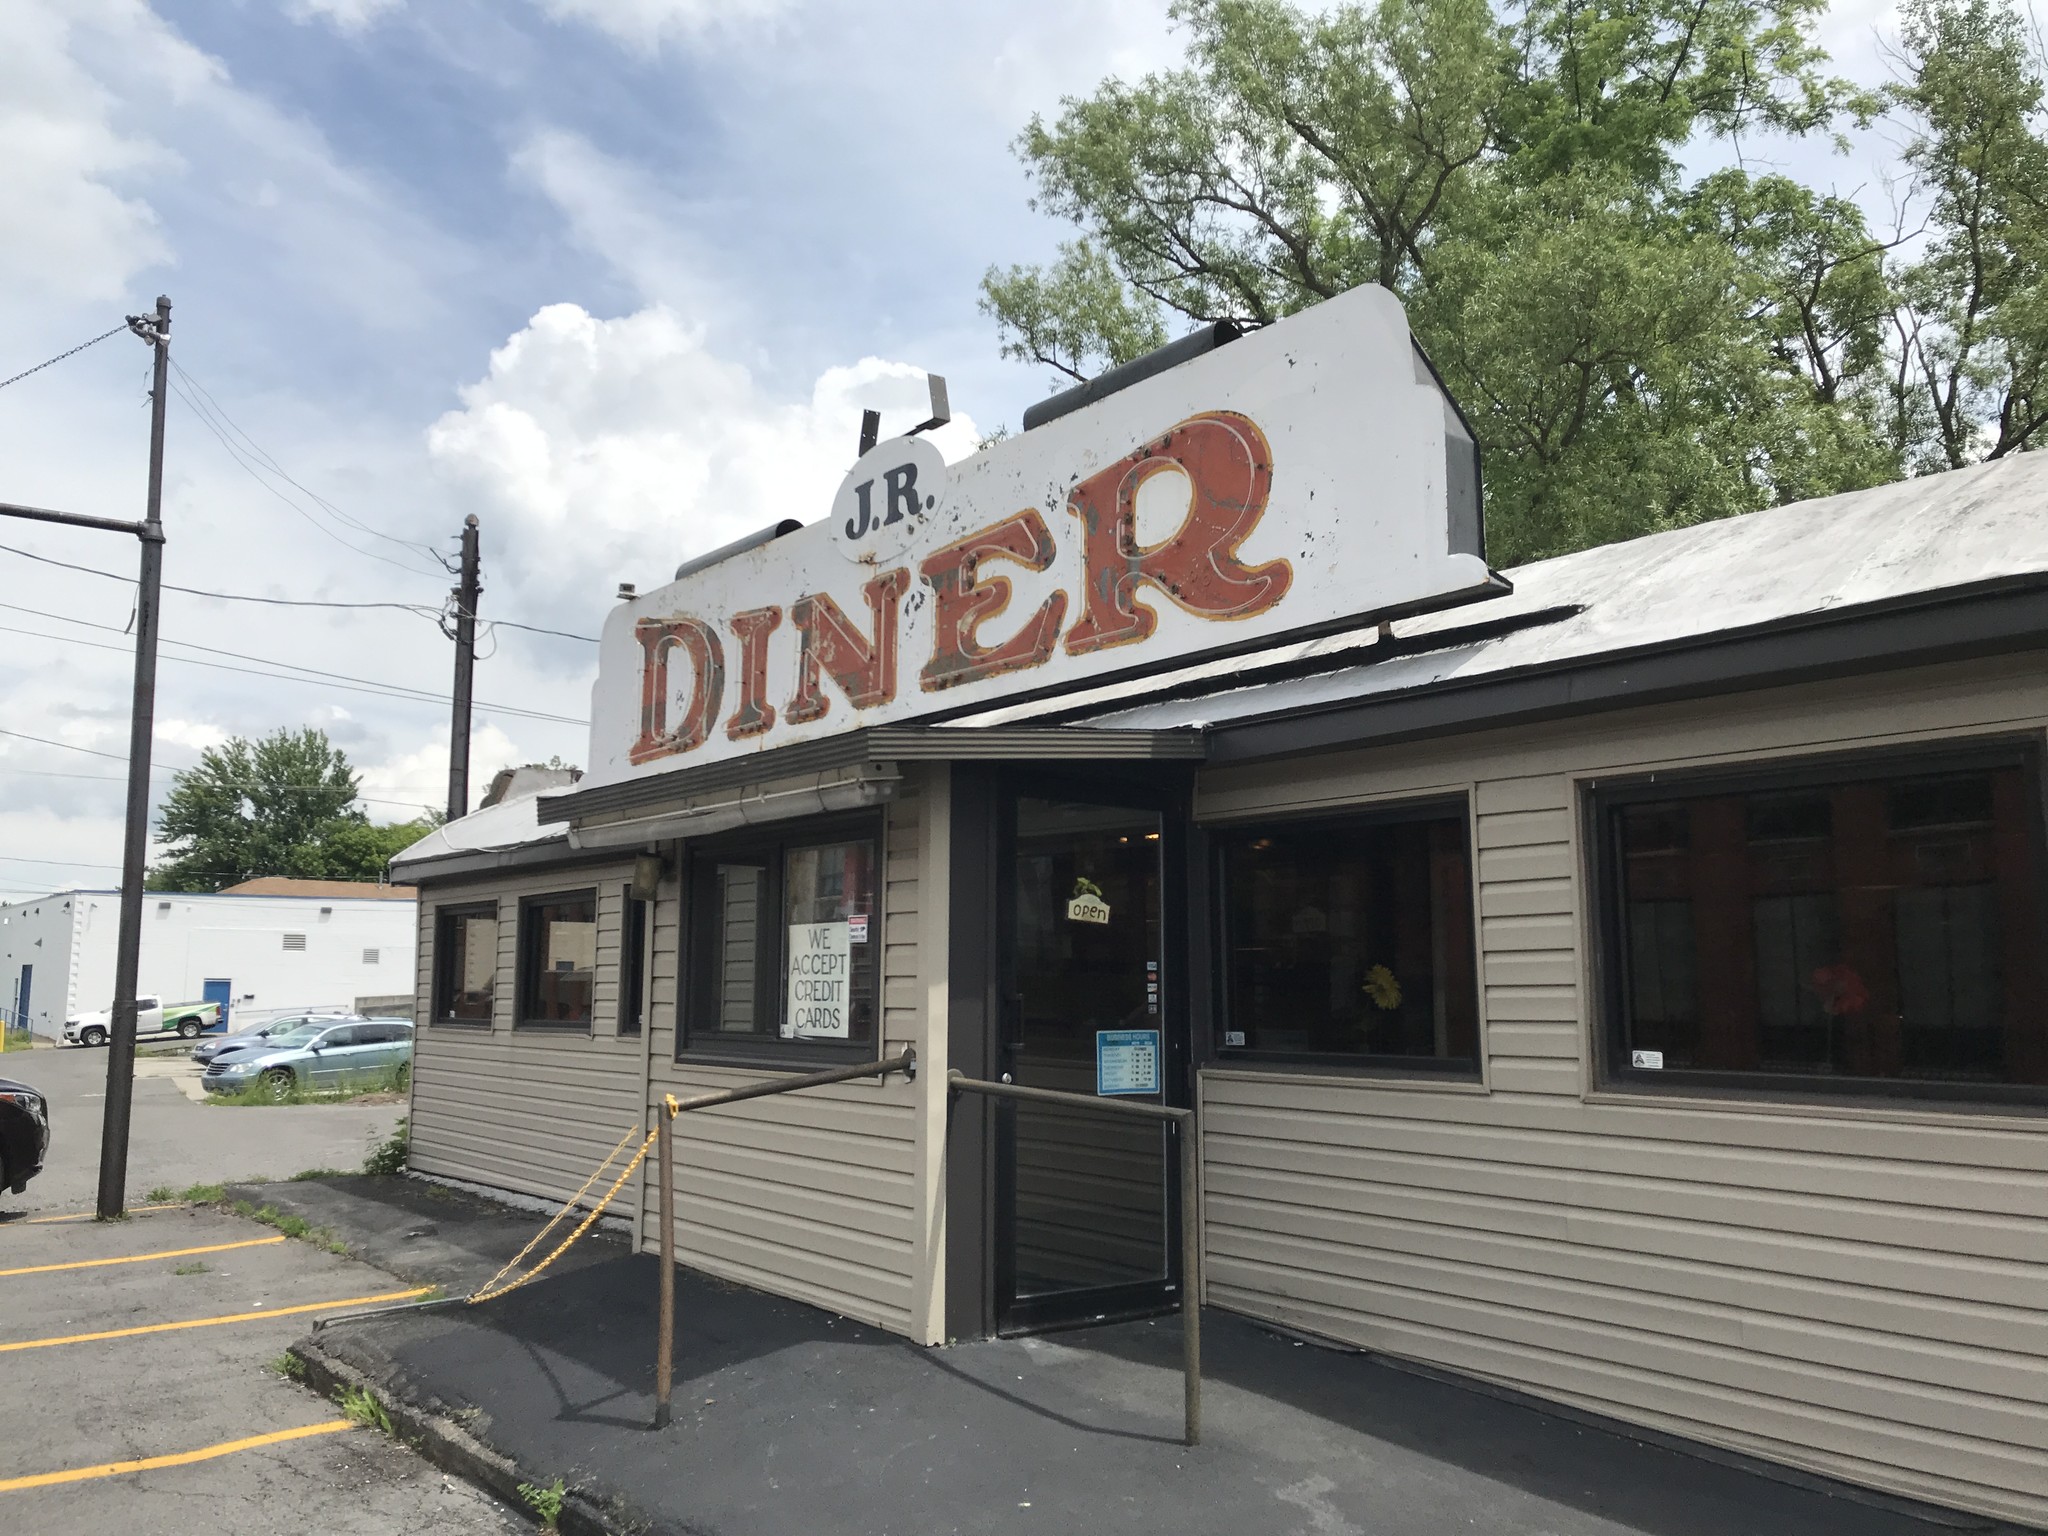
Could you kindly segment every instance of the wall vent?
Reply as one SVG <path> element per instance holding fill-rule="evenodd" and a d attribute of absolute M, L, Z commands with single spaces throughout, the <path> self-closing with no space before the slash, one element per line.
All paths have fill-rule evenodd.
<path fill-rule="evenodd" d="M 288 951 L 304 951 L 306 947 L 306 935 L 302 933 L 288 933 L 283 933 L 283 950 Z"/>
<path fill-rule="evenodd" d="M 376 948 L 365 948 L 362 953 L 362 963 L 366 965 L 374 965 L 379 963 L 380 951 Z"/>

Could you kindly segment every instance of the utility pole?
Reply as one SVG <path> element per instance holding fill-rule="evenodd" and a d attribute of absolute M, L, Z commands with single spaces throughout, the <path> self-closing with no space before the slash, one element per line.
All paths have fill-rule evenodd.
<path fill-rule="evenodd" d="M 154 317 L 130 317 L 130 328 L 154 350 L 152 410 L 146 515 L 139 530 L 140 562 L 123 871 L 97 1207 L 100 1219 L 114 1219 L 124 1212 L 135 1050 L 140 936 L 147 851 L 153 719 L 163 543 L 161 509 L 171 302 L 159 295 Z"/>
<path fill-rule="evenodd" d="M 452 822 L 468 812 L 472 689 L 475 654 L 476 613 L 481 590 L 478 518 L 473 513 L 466 517 L 461 536 L 460 582 L 453 594 L 455 601 L 455 655 L 447 815 Z"/>

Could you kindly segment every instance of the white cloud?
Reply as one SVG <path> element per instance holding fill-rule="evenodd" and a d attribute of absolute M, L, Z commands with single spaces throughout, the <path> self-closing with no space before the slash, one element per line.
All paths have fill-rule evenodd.
<path fill-rule="evenodd" d="M 856 455 L 861 409 L 882 409 L 885 433 L 913 426 L 928 409 L 924 372 L 907 364 L 871 357 L 823 372 L 805 399 L 777 399 L 759 387 L 747 369 L 708 350 L 701 330 L 667 307 L 653 306 L 618 319 L 598 319 L 574 304 L 550 305 L 492 355 L 488 376 L 462 389 L 463 408 L 446 414 L 429 432 L 429 450 L 463 503 L 480 516 L 499 582 L 523 613 L 550 612 L 593 626 L 621 579 L 649 587 L 663 583 L 681 560 L 786 517 L 818 518 Z M 977 433 L 971 420 L 958 418 L 934 437 L 950 459 L 972 451 Z"/>
<path fill-rule="evenodd" d="M 120 296 L 132 275 L 168 259 L 170 251 L 156 214 L 138 192 L 145 178 L 174 168 L 177 160 L 159 142 L 124 126 L 121 102 L 73 56 L 82 33 L 126 30 L 141 55 L 188 69 L 192 60 L 165 59 L 168 41 L 144 8 L 111 0 L 57 6 L 15 1 L 0 7 L 0 210 L 0 290 L 68 302 L 102 300 Z"/>
<path fill-rule="evenodd" d="M 383 16 L 399 8 L 405 0 L 288 0 L 287 13 L 299 20 L 324 20 L 341 32 L 352 33 L 364 30 Z"/>
<path fill-rule="evenodd" d="M 622 274 L 644 300 L 682 304 L 708 301 L 707 263 L 697 248 L 693 231 L 716 223 L 703 208 L 691 208 L 643 170 L 603 153 L 578 133 L 549 128 L 532 134 L 511 158 L 511 172 L 542 193 L 560 213 L 575 244 Z"/>
<path fill-rule="evenodd" d="M 666 40 L 692 38 L 712 31 L 769 19 L 786 8 L 786 0 L 540 0 L 541 9 L 553 19 L 586 23 L 636 49 L 652 53 Z"/>
<path fill-rule="evenodd" d="M 361 795 L 365 797 L 373 822 L 408 820 L 422 809 L 444 809 L 447 800 L 449 747 L 444 733 L 427 736 L 417 747 L 398 751 L 376 762 L 358 763 Z M 532 755 L 497 726 L 483 721 L 472 732 L 470 762 L 470 799 L 473 806 L 500 768 L 529 762 Z"/>

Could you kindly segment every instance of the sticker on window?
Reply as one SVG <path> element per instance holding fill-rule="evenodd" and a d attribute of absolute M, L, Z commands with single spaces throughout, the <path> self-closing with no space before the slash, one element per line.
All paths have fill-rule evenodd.
<path fill-rule="evenodd" d="M 1664 1067 L 1663 1052 L 1653 1050 L 1634 1050 L 1631 1054 L 1631 1064 L 1633 1068 L 1659 1070 Z"/>
<path fill-rule="evenodd" d="M 853 913 L 847 917 L 848 940 L 853 944 L 866 944 L 869 940 L 869 913 Z"/>
<path fill-rule="evenodd" d="M 788 935 L 787 1007 L 782 1032 L 784 1038 L 811 1039 L 850 1039 L 850 935 L 848 922 L 790 924 Z"/>
<path fill-rule="evenodd" d="M 1226 1048 L 1241 1048 L 1245 1046 L 1247 1037 L 1244 1031 L 1231 1030 L 1225 1032 L 1224 1041 Z"/>

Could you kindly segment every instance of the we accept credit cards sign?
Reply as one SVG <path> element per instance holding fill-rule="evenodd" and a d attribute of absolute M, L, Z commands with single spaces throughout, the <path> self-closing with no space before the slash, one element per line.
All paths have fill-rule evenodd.
<path fill-rule="evenodd" d="M 851 930 L 847 921 L 790 925 L 787 1001 L 781 1033 L 784 1038 L 850 1039 Z"/>

